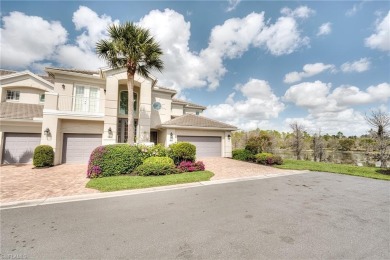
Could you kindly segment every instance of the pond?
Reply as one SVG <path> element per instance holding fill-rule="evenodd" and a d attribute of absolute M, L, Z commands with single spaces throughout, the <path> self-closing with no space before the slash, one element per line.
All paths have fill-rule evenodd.
<path fill-rule="evenodd" d="M 369 166 L 375 165 L 379 167 L 380 163 L 368 156 L 366 152 L 362 151 L 343 151 L 325 150 L 324 161 L 328 162 L 337 163 L 348 164 Z M 293 151 L 284 149 L 274 150 L 274 154 L 279 155 L 284 159 L 296 159 L 293 153 Z M 302 159 L 309 160 L 313 161 L 313 150 L 306 150 L 302 152 Z"/>

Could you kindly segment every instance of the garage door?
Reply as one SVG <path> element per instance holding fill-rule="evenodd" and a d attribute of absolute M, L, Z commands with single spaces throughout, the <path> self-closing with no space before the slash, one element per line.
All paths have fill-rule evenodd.
<path fill-rule="evenodd" d="M 91 153 L 95 148 L 101 145 L 102 141 L 102 135 L 94 134 L 64 134 L 63 146 L 62 159 L 62 163 L 76 163 L 87 164 Z"/>
<path fill-rule="evenodd" d="M 41 134 L 25 133 L 5 133 L 4 138 L 4 145 L 2 162 L 3 164 L 26 163 L 32 163 L 33 153 L 35 148 L 40 144 L 41 138 Z"/>
<path fill-rule="evenodd" d="M 197 158 L 202 157 L 221 157 L 221 137 L 206 136 L 202 137 L 198 136 L 178 136 L 178 142 L 188 142 L 194 144 L 196 147 L 196 154 Z"/>

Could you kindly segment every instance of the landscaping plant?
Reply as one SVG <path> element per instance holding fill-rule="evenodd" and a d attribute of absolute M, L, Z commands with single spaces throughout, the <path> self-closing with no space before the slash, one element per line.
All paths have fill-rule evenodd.
<path fill-rule="evenodd" d="M 191 161 L 191 162 L 195 161 L 196 157 L 196 146 L 187 142 L 178 142 L 180 143 L 175 143 L 170 145 L 169 148 L 169 157 L 173 159 L 175 164 L 175 165 L 179 165 L 181 161 Z"/>
<path fill-rule="evenodd" d="M 145 160 L 142 165 L 138 166 L 134 171 L 133 174 L 142 176 L 157 175 L 167 175 L 171 174 L 178 173 L 178 170 L 176 168 L 172 159 L 168 157 L 150 157 Z"/>
<path fill-rule="evenodd" d="M 54 164 L 54 151 L 52 147 L 48 145 L 40 145 L 35 148 L 33 156 L 33 165 L 36 167 L 46 167 L 53 166 Z"/>
<path fill-rule="evenodd" d="M 201 161 L 195 162 L 187 161 L 183 161 L 178 165 L 177 169 L 178 168 L 180 172 L 190 172 L 199 171 L 203 171 L 205 170 L 205 166 L 203 162 Z"/>
<path fill-rule="evenodd" d="M 232 151 L 232 158 L 236 160 L 247 161 L 254 161 L 254 156 L 251 151 L 244 149 L 236 149 Z"/>

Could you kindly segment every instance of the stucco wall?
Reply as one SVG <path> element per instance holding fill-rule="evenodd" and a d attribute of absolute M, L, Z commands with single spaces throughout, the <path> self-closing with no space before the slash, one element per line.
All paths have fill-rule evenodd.
<path fill-rule="evenodd" d="M 170 93 L 154 92 L 152 92 L 152 104 L 155 102 L 160 102 L 161 104 L 161 109 L 159 110 L 158 111 L 152 108 L 151 115 L 151 128 L 156 128 L 156 126 L 167 121 L 171 119 L 171 101 L 172 103 L 171 95 Z"/>
<path fill-rule="evenodd" d="M 18 85 L 20 86 L 10 87 L 2 87 L 1 92 L 2 90 L 2 102 L 6 101 L 7 102 L 14 102 L 30 104 L 43 104 L 43 102 L 40 102 L 40 94 L 44 94 L 45 90 L 38 89 L 30 87 L 25 87 Z M 20 91 L 20 95 L 19 100 L 6 100 L 6 94 L 7 90 Z"/>

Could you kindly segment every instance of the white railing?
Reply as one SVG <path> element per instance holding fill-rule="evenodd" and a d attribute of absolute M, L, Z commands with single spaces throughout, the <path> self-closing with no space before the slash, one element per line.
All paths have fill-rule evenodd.
<path fill-rule="evenodd" d="M 103 113 L 104 107 L 104 99 L 93 98 L 76 96 L 69 96 L 59 95 L 58 98 L 58 110 L 61 111 L 68 111 L 86 113 L 90 114 L 94 114 Z"/>

